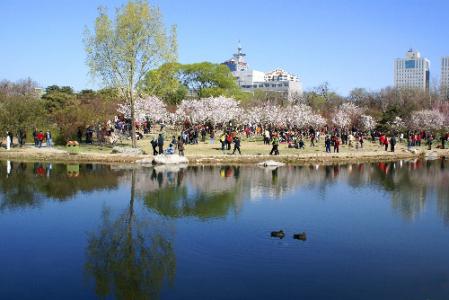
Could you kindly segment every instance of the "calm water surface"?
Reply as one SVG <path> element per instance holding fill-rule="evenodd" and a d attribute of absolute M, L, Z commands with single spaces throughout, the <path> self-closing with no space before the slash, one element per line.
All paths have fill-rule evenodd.
<path fill-rule="evenodd" d="M 0 299 L 321 299 L 449 299 L 449 161 L 423 161 L 417 160 L 388 163 L 295 167 L 267 170 L 255 167 L 190 167 L 186 169 L 147 168 L 131 170 L 124 167 L 97 165 L 76 165 L 0 162 Z M 279 229 L 286 231 L 285 239 L 270 238 L 270 232 Z M 294 240 L 292 234 L 306 231 L 307 241 Z"/>

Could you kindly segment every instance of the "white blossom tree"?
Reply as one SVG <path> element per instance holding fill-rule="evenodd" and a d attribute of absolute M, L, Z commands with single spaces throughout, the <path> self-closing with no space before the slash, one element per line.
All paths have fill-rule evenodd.
<path fill-rule="evenodd" d="M 439 130 L 443 128 L 445 122 L 445 118 L 443 114 L 437 110 L 423 110 L 419 111 L 413 112 L 410 118 L 409 123 L 409 128 L 417 130 Z"/>
<path fill-rule="evenodd" d="M 359 123 L 361 127 L 361 129 L 365 131 L 374 129 L 376 127 L 377 123 L 375 119 L 371 116 L 362 114 L 360 117 L 360 121 Z"/>
<path fill-rule="evenodd" d="M 164 122 L 168 120 L 168 114 L 165 103 L 157 97 L 153 96 L 148 96 L 150 97 L 136 99 L 134 104 L 135 114 L 135 120 L 139 122 L 144 122 L 147 118 L 154 122 Z M 127 118 L 131 118 L 131 106 L 130 102 L 125 104 L 119 104 L 118 112 L 122 114 Z"/>

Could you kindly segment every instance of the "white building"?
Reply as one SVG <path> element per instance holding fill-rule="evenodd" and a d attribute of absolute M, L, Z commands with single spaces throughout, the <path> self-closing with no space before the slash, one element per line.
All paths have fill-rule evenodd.
<path fill-rule="evenodd" d="M 449 56 L 447 57 L 443 57 L 441 63 L 441 81 L 440 85 L 442 94 L 444 97 L 449 99 Z"/>
<path fill-rule="evenodd" d="M 399 58 L 395 60 L 394 67 L 394 83 L 395 87 L 401 88 L 412 89 L 417 89 L 425 91 L 429 91 L 430 69 L 430 61 L 425 58 L 421 58 L 420 52 L 418 52 L 411 49 L 406 53 L 405 58 Z"/>
<path fill-rule="evenodd" d="M 268 73 L 249 69 L 245 59 L 246 54 L 242 53 L 242 47 L 239 45 L 237 53 L 230 59 L 224 62 L 223 64 L 227 65 L 236 79 L 239 86 L 245 91 L 252 92 L 257 89 L 269 92 L 279 92 L 289 100 L 296 96 L 302 96 L 303 94 L 302 86 L 298 76 L 289 73 L 281 69 L 276 69 Z"/>

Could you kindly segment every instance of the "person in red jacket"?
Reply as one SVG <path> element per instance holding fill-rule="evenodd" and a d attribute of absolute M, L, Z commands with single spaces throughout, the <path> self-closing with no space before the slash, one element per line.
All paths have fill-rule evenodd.
<path fill-rule="evenodd" d="M 44 139 L 44 135 L 42 131 L 41 131 L 37 134 L 38 146 L 40 149 L 41 147 Z"/>
<path fill-rule="evenodd" d="M 388 147 L 389 143 L 388 138 L 385 136 L 384 135 L 383 145 L 384 143 L 385 151 L 388 151 Z"/>

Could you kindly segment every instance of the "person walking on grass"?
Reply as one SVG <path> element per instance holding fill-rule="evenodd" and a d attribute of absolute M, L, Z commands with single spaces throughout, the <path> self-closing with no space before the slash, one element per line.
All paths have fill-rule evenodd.
<path fill-rule="evenodd" d="M 224 153 L 225 150 L 226 136 L 225 132 L 223 132 L 220 137 L 221 149 Z"/>
<path fill-rule="evenodd" d="M 215 134 L 213 129 L 211 129 L 210 134 L 210 143 L 211 145 L 214 144 Z"/>
<path fill-rule="evenodd" d="M 325 140 L 325 147 L 326 153 L 331 153 L 331 140 L 328 135 L 327 137 L 326 135 Z"/>
<path fill-rule="evenodd" d="M 232 154 L 235 154 L 236 150 L 238 151 L 241 156 L 240 143 L 241 142 L 239 137 L 237 136 L 235 136 L 233 140 L 234 144 L 234 148 Z"/>
<path fill-rule="evenodd" d="M 382 142 L 383 142 L 383 144 L 386 152 L 387 150 L 388 152 L 388 146 L 389 144 L 387 136 L 385 135 Z"/>
<path fill-rule="evenodd" d="M 273 134 L 272 143 L 272 148 L 270 152 L 270 155 L 279 155 L 279 148 L 278 150 L 279 144 L 279 138 L 277 133 L 275 133 Z"/>
<path fill-rule="evenodd" d="M 394 134 L 393 134 L 390 140 L 390 146 L 391 152 L 395 152 L 396 138 Z"/>
<path fill-rule="evenodd" d="M 427 137 L 427 140 L 428 150 L 431 150 L 432 148 L 433 137 L 431 133 L 429 133 Z"/>
<path fill-rule="evenodd" d="M 334 143 L 334 153 L 339 153 L 340 140 L 339 140 L 338 136 L 335 136 Z"/>
<path fill-rule="evenodd" d="M 150 143 L 151 143 L 151 144 L 153 151 L 153 156 L 158 155 L 157 146 L 158 145 L 157 138 L 153 138 Z"/>
<path fill-rule="evenodd" d="M 179 136 L 178 139 L 178 144 L 177 149 L 178 147 L 178 152 L 180 156 L 184 156 L 184 150 L 185 148 L 183 139 Z"/>
<path fill-rule="evenodd" d="M 164 153 L 163 149 L 164 143 L 164 138 L 162 133 L 159 133 L 158 140 L 157 139 L 158 150 L 159 154 L 163 154 Z"/>

